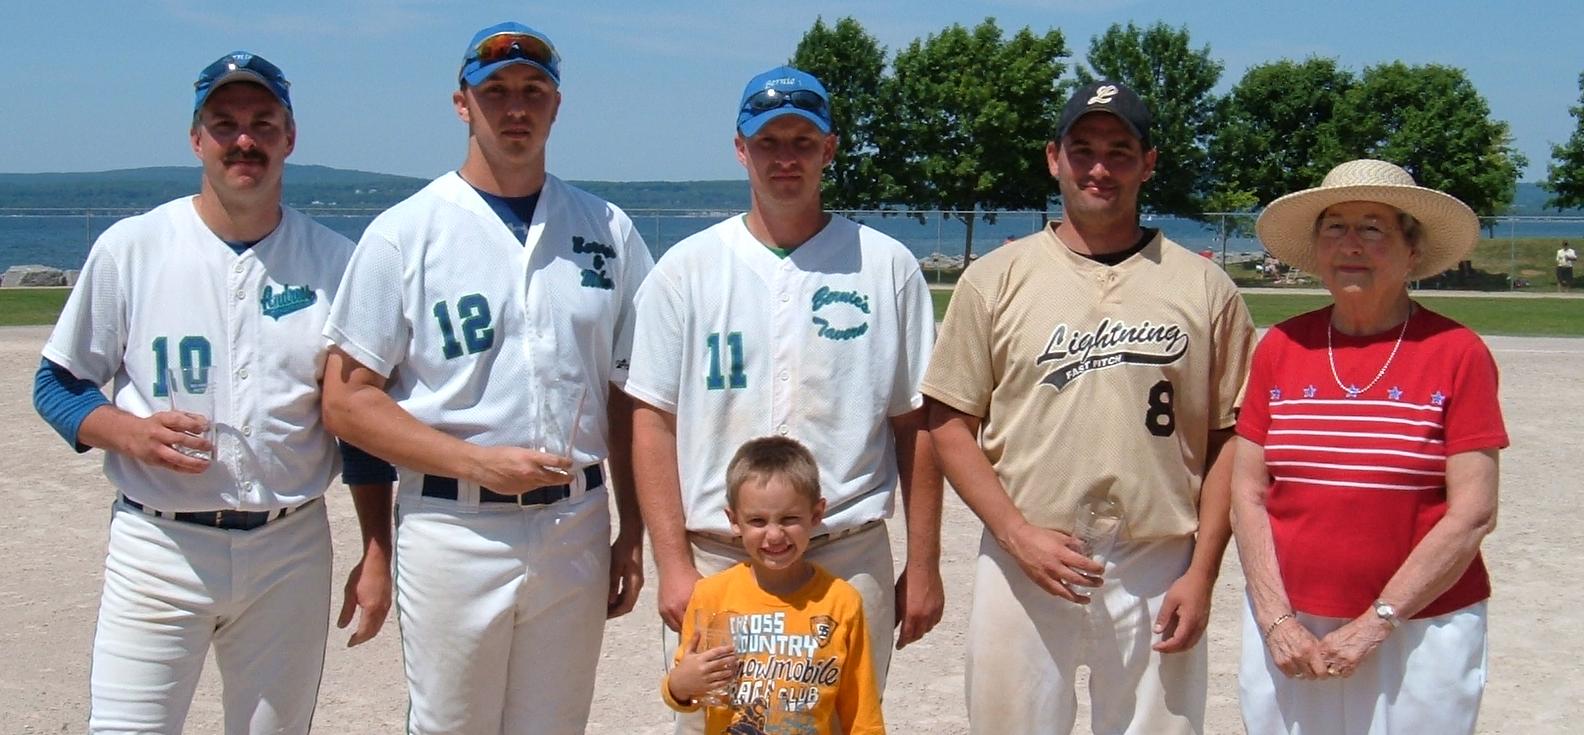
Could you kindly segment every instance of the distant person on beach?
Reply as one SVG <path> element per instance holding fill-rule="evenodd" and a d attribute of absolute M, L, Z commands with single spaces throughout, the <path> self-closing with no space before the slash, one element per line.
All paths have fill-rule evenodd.
<path fill-rule="evenodd" d="M 1264 273 L 1269 280 L 1276 280 L 1280 278 L 1280 261 L 1267 253 L 1263 258 Z"/>
<path fill-rule="evenodd" d="M 396 575 L 411 733 L 583 733 L 587 727 L 605 621 L 631 610 L 642 581 L 642 532 L 629 465 L 631 405 L 623 393 L 637 286 L 653 264 L 644 242 L 621 209 L 546 173 L 546 145 L 561 102 L 560 56 L 545 33 L 509 21 L 481 29 L 466 45 L 450 102 L 467 131 L 467 154 L 459 170 L 443 175 L 372 221 L 358 245 L 324 331 L 333 346 L 326 365 L 324 416 L 332 430 L 399 468 Z M 380 506 L 358 506 L 360 524 L 389 532 L 392 522 L 389 497 Z M 612 543 L 610 509 L 613 494 L 622 525 Z"/>
<path fill-rule="evenodd" d="M 899 241 L 822 208 L 820 183 L 837 145 L 826 89 L 815 77 L 794 68 L 778 66 L 750 79 L 736 107 L 736 157 L 748 172 L 751 194 L 749 211 L 693 235 L 667 251 L 639 292 L 637 326 L 627 390 L 640 402 L 635 418 L 635 466 L 660 578 L 659 613 L 668 631 L 678 630 L 696 582 L 747 558 L 726 514 L 726 467 L 738 445 L 761 435 L 789 436 L 807 445 L 817 460 L 828 511 L 811 539 L 807 557 L 857 588 L 864 600 L 879 688 L 883 691 L 893 638 L 899 648 L 919 639 L 940 620 L 945 602 L 938 561 L 942 482 L 931 453 L 919 385 L 934 338 L 932 302 L 917 259 Z M 897 503 L 899 493 L 906 520 L 908 553 L 900 576 L 895 573 L 886 520 Z M 699 718 L 683 718 L 680 727 L 697 732 Z M 676 650 L 676 638 L 667 632 L 666 653 Z"/>
<path fill-rule="evenodd" d="M 1235 286 L 1222 268 L 1139 224 L 1138 193 L 1156 167 L 1150 111 L 1132 89 L 1103 80 L 1083 87 L 1066 103 L 1045 160 L 1062 193 L 1063 217 L 1032 235 L 988 254 L 964 273 L 949 307 L 924 385 L 936 447 L 950 483 L 984 523 L 968 623 L 966 687 L 973 733 L 1069 733 L 1077 715 L 1074 688 L 1080 666 L 1087 666 L 1094 732 L 1202 733 L 1208 678 L 1204 634 L 1214 585 L 1228 538 L 1228 454 L 1220 450 L 1232 433 L 1254 335 L 1253 325 Z"/>
<path fill-rule="evenodd" d="M 1452 735 L 1474 732 L 1487 673 L 1487 602 L 1492 588 L 1479 548 L 1497 518 L 1498 451 L 1508 445 L 1491 352 L 1474 332 L 1414 302 L 1407 282 L 1442 273 L 1474 249 L 1480 230 L 1474 211 L 1449 194 L 1417 186 L 1406 170 L 1381 160 L 1354 160 L 1331 169 L 1320 186 L 1278 198 L 1259 215 L 1256 232 L 1267 249 L 1323 282 L 1334 303 L 1273 326 L 1257 348 L 1234 443 L 1233 505 L 1237 543 L 1247 588 L 1239 682 L 1244 723 L 1250 735 L 1414 732 Z"/>
<path fill-rule="evenodd" d="M 229 733 L 307 733 L 312 720 L 326 647 L 332 550 L 323 496 L 337 469 L 337 444 L 321 423 L 319 380 L 326 350 L 320 335 L 353 243 L 281 203 L 282 173 L 296 136 L 288 82 L 281 70 L 260 56 L 239 51 L 220 58 L 199 73 L 189 139 L 202 167 L 200 191 L 114 224 L 97 240 L 45 349 L 33 396 L 40 414 L 78 451 L 105 449 L 105 473 L 118 492 L 111 514 L 103 588 L 90 666 L 89 732 L 181 732 L 210 647 L 222 677 L 225 731 Z M 362 573 L 362 563 L 352 571 L 341 625 L 363 610 L 350 644 L 365 642 L 380 630 L 390 603 L 388 576 Z M 388 483 L 354 484 L 354 502 L 389 495 Z M 377 547 L 385 538 L 374 533 L 363 543 Z M 98 390 L 107 383 L 113 388 L 113 403 Z"/>
<path fill-rule="evenodd" d="M 1578 258 L 1576 251 L 1570 246 L 1568 242 L 1564 241 L 1556 254 L 1556 278 L 1559 291 L 1571 289 L 1574 275 L 1574 265 Z"/>

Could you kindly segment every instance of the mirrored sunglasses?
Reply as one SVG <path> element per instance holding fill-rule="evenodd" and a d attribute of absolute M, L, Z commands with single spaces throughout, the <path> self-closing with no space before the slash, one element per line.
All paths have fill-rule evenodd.
<path fill-rule="evenodd" d="M 552 70 L 558 68 L 559 58 L 558 53 L 545 39 L 533 35 L 518 33 L 499 33 L 485 38 L 475 47 L 470 56 L 470 60 L 476 59 L 482 66 L 509 59 L 516 58 L 526 59 Z"/>

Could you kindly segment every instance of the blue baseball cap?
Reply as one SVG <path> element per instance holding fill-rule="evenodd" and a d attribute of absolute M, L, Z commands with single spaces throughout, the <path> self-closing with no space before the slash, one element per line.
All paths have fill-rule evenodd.
<path fill-rule="evenodd" d="M 743 91 L 737 118 L 737 130 L 745 137 L 753 137 L 770 121 L 784 115 L 793 114 L 809 120 L 824 134 L 830 134 L 833 127 L 827 91 L 820 81 L 810 74 L 789 66 L 780 66 L 762 73 L 750 80 Z"/>
<path fill-rule="evenodd" d="M 466 48 L 459 78 L 469 86 L 478 86 L 498 70 L 511 64 L 527 64 L 544 72 L 556 85 L 560 85 L 560 57 L 553 44 L 546 35 L 521 23 L 503 22 L 485 28 L 476 33 Z"/>
<path fill-rule="evenodd" d="M 272 93 L 288 111 L 293 111 L 289 96 L 290 83 L 279 68 L 262 57 L 245 51 L 236 51 L 220 58 L 203 69 L 194 85 L 195 89 L 194 115 L 200 110 L 207 99 L 214 91 L 227 84 L 240 81 L 259 84 Z"/>

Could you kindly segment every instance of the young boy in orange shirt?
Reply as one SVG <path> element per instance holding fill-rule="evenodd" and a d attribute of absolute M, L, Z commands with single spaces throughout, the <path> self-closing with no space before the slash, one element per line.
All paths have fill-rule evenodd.
<path fill-rule="evenodd" d="M 885 732 L 861 598 L 855 588 L 803 557 L 825 508 L 815 460 L 803 445 L 786 437 L 765 437 L 746 442 L 735 454 L 727 470 L 727 516 L 749 559 L 697 582 L 686 613 L 674 666 L 662 682 L 661 693 L 668 706 L 683 712 L 698 710 L 707 691 L 730 689 L 730 705 L 706 707 L 706 734 L 845 733 L 867 735 Z M 697 624 L 700 613 L 729 616 L 733 645 L 704 649 Z"/>

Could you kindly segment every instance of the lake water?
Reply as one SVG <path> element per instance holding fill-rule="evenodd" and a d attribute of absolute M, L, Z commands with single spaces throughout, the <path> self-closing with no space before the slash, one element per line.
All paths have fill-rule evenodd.
<path fill-rule="evenodd" d="M 80 268 L 94 239 L 118 219 L 137 213 L 133 211 L 7 210 L 0 207 L 0 272 L 11 265 L 36 264 L 69 269 Z M 958 219 L 942 217 L 939 213 L 927 213 L 923 224 L 909 216 L 885 216 L 865 212 L 854 217 L 898 239 L 922 258 L 934 253 L 959 256 L 963 253 L 965 227 Z M 635 210 L 627 212 L 656 257 L 680 240 L 723 219 L 732 213 L 666 210 Z M 995 223 L 976 221 L 973 250 L 979 255 L 1000 245 L 1007 236 L 1018 237 L 1040 229 L 1043 216 L 1036 212 L 999 212 Z M 1557 218 L 1509 218 L 1497 221 L 1495 237 L 1555 237 L 1584 239 L 1584 218 Z M 1145 226 L 1162 228 L 1167 236 L 1191 250 L 1221 252 L 1222 246 L 1216 225 L 1178 217 L 1146 217 Z M 308 210 L 318 221 L 356 241 L 377 212 L 373 210 Z M 1259 252 L 1259 244 L 1250 237 L 1231 237 L 1224 246 L 1228 253 Z"/>

